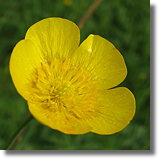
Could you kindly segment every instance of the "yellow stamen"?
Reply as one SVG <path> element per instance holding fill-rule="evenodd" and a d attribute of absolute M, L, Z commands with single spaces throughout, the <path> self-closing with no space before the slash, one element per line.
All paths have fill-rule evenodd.
<path fill-rule="evenodd" d="M 34 96 L 34 100 L 37 99 L 37 102 L 40 102 L 42 107 L 48 108 L 51 112 L 65 112 L 62 114 L 66 116 L 66 118 L 74 116 L 75 118 L 79 119 L 83 118 L 87 116 L 92 116 L 92 114 L 90 114 L 95 112 L 98 101 L 97 100 L 97 93 L 96 86 L 92 80 L 91 75 L 90 73 L 84 70 L 77 65 L 71 63 L 70 59 L 66 59 L 65 61 L 61 61 L 55 58 L 54 57 L 53 63 L 49 64 L 45 61 L 41 62 L 41 66 L 40 67 L 36 69 L 35 73 L 36 77 L 32 83 L 32 87 L 31 89 Z"/>

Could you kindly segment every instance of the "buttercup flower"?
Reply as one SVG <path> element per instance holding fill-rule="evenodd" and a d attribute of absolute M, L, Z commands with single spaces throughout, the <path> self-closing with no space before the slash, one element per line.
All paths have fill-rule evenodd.
<path fill-rule="evenodd" d="M 72 0 L 63 0 L 63 3 L 66 5 L 71 5 L 72 4 Z"/>
<path fill-rule="evenodd" d="M 27 32 L 25 38 L 18 43 L 13 50 L 10 61 L 10 71 L 13 82 L 18 92 L 28 103 L 29 109 L 31 113 L 37 120 L 43 124 L 67 134 L 83 134 L 89 132 L 93 132 L 99 134 L 109 135 L 120 131 L 127 126 L 132 119 L 135 113 L 135 99 L 133 94 L 125 87 L 121 87 L 113 88 L 122 82 L 125 78 L 127 74 L 126 66 L 123 58 L 119 51 L 107 40 L 97 35 L 89 35 L 87 39 L 86 38 L 79 47 L 80 37 L 80 31 L 76 24 L 68 20 L 60 18 L 48 18 L 38 22 L 30 27 Z"/>

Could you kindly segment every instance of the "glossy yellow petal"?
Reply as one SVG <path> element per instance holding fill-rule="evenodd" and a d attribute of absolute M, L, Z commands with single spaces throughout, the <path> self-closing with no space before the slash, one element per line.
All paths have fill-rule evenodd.
<path fill-rule="evenodd" d="M 133 117 L 135 113 L 135 108 L 136 108 L 135 104 L 135 100 L 134 96 L 127 88 L 123 87 L 119 87 L 117 88 L 108 90 L 101 94 L 101 105 L 97 114 L 97 116 L 89 120 L 87 120 L 89 125 L 90 125 L 94 128 L 90 131 L 100 134 L 109 135 L 109 134 L 113 134 L 120 131 L 126 127 L 129 124 Z"/>
<path fill-rule="evenodd" d="M 56 58 L 63 61 L 64 60 L 67 58 L 71 58 L 69 57 L 74 53 L 78 46 L 80 41 L 80 32 L 78 26 L 74 23 L 68 20 L 60 18 L 47 18 L 36 23 L 29 28 L 26 34 L 25 39 L 30 39 L 35 45 L 38 49 L 39 53 L 41 53 L 44 55 L 44 59 L 48 61 L 50 64 L 54 57 L 55 58 Z"/>
<path fill-rule="evenodd" d="M 53 129 L 55 129 L 67 134 L 84 134 L 88 132 L 93 128 L 80 119 L 75 118 L 72 114 L 70 114 L 66 113 L 68 112 L 66 108 L 57 108 L 57 110 L 56 111 L 56 107 L 52 108 L 48 108 L 45 103 L 28 103 L 29 109 L 31 113 L 35 118 L 36 119 L 41 123 Z"/>
<path fill-rule="evenodd" d="M 14 47 L 10 60 L 10 71 L 13 82 L 17 90 L 21 95 L 24 99 L 29 100 L 30 98 L 30 91 L 28 90 L 28 86 L 31 86 L 31 76 L 34 70 L 40 65 L 41 57 L 32 41 L 28 40 L 22 40 Z"/>
<path fill-rule="evenodd" d="M 127 69 L 123 58 L 119 51 L 116 49 L 114 45 L 105 39 L 97 35 L 90 35 L 86 40 L 82 42 L 82 43 L 74 55 L 73 62 L 73 63 L 77 63 L 81 64 L 82 68 L 87 70 L 92 73 L 91 77 L 93 81 L 97 84 L 98 84 L 98 89 L 102 90 L 106 89 L 111 88 L 121 83 L 125 78 L 127 74 Z"/>

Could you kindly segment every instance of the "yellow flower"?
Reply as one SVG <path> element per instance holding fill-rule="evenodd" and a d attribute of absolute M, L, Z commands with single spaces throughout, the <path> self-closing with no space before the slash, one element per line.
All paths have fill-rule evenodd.
<path fill-rule="evenodd" d="M 72 4 L 72 0 L 63 0 L 63 3 L 66 5 L 71 5 Z"/>
<path fill-rule="evenodd" d="M 68 134 L 83 134 L 89 132 L 93 132 L 99 134 L 109 135 L 120 131 L 127 126 L 132 119 L 135 113 L 135 99 L 133 94 L 125 87 L 121 87 L 113 88 L 124 80 L 127 74 L 126 66 L 123 58 L 119 51 L 107 40 L 97 35 L 89 35 L 87 39 L 86 38 L 79 47 L 80 37 L 80 32 L 78 27 L 72 22 L 68 20 L 60 18 L 48 18 L 38 22 L 30 27 L 27 32 L 25 38 L 18 43 L 13 50 L 10 61 L 10 71 L 13 82 L 18 92 L 28 103 L 29 109 L 31 113 L 39 122 L 52 128 Z"/>

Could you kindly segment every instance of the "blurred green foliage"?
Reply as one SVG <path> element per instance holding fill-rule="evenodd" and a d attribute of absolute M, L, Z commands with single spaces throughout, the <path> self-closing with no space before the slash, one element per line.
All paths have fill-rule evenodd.
<path fill-rule="evenodd" d="M 125 129 L 118 133 L 107 136 L 98 135 L 93 133 L 89 133 L 82 135 L 67 135 L 55 130 L 53 130 L 41 124 L 34 119 L 19 139 L 22 142 L 14 149 L 27 150 L 92 150 L 150 150 L 150 4 L 149 0 L 103 0 L 100 5 L 89 18 L 81 30 L 81 42 L 91 33 L 100 35 L 113 43 L 123 55 L 128 69 L 128 74 L 126 80 L 119 86 L 125 86 L 133 92 L 136 98 L 136 103 L 137 107 L 135 116 L 129 125 Z M 0 0 L 0 138 L 0 149 L 3 149 L 26 116 L 28 112 L 26 101 L 18 94 L 12 82 L 9 71 L 9 61 L 12 50 L 16 43 L 22 39 L 23 39 L 27 30 L 31 25 L 40 20 L 49 17 L 60 17 L 68 19 L 76 23 L 78 23 L 94 1 L 92 0 L 73 0 L 72 5 L 66 6 L 63 2 L 63 0 L 25 0 L 21 1 L 17 0 Z"/>

